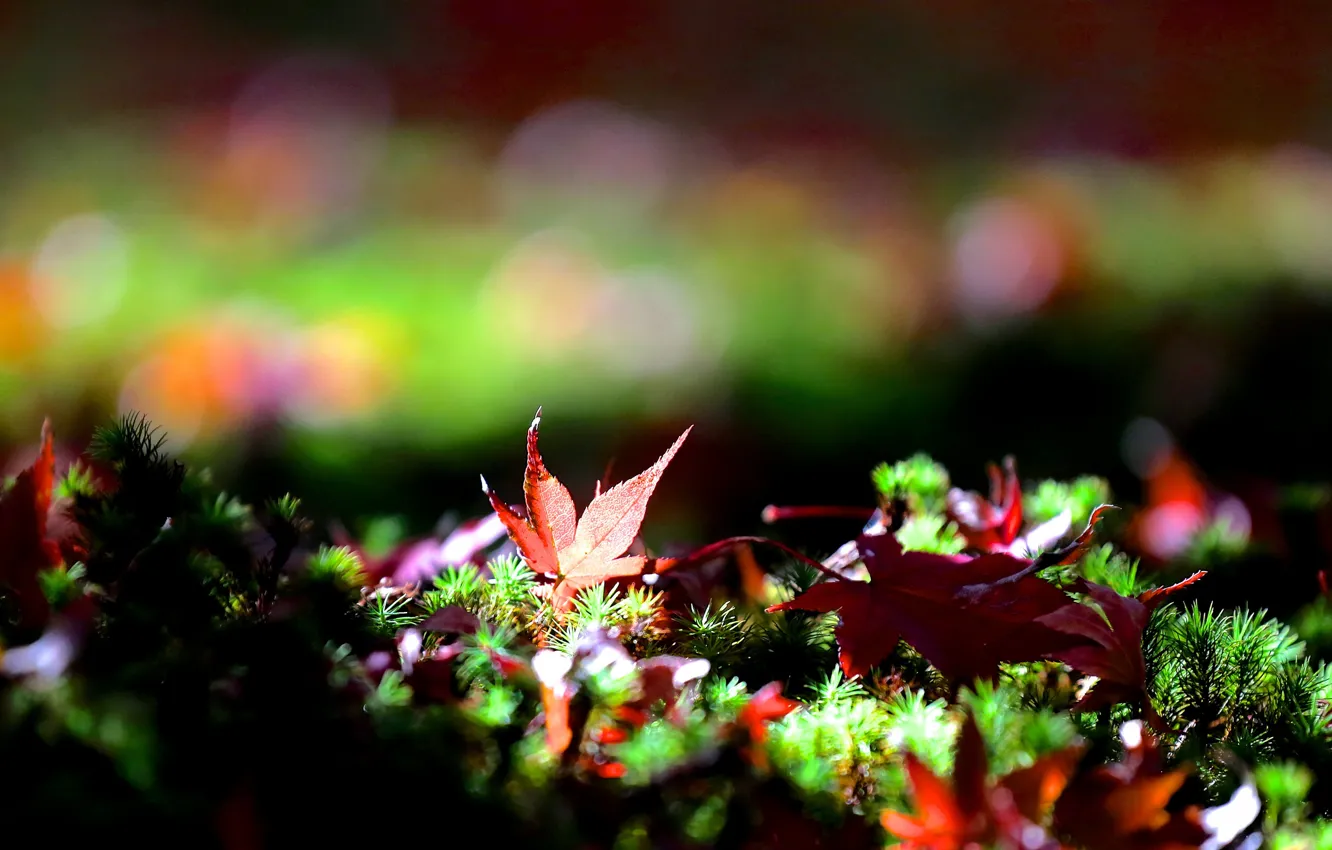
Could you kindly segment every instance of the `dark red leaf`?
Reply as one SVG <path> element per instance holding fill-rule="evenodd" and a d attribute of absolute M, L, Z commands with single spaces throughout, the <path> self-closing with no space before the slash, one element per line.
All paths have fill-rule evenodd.
<path fill-rule="evenodd" d="M 1086 604 L 1071 603 L 1041 618 L 1042 622 L 1063 633 L 1085 638 L 1085 642 L 1054 652 L 1052 656 L 1087 674 L 1098 677 L 1100 681 L 1077 704 L 1078 709 L 1091 710 L 1120 702 L 1139 703 L 1145 698 L 1146 676 L 1142 647 L 1142 634 L 1150 616 L 1148 608 L 1135 598 L 1121 596 L 1108 587 L 1088 582 L 1084 584 L 1088 596 L 1100 607 L 1099 611 Z"/>
<path fill-rule="evenodd" d="M 1084 638 L 1085 642 L 1059 650 L 1050 656 L 1100 680 L 1077 703 L 1076 708 L 1091 710 L 1117 703 L 1146 704 L 1146 674 L 1142 646 L 1142 637 L 1153 609 L 1172 593 L 1199 580 L 1206 573 L 1198 572 L 1178 584 L 1145 592 L 1136 598 L 1122 596 L 1111 589 L 1091 582 L 1078 582 L 1076 588 L 1086 593 L 1099 607 L 1100 612 L 1085 604 L 1071 603 L 1041 618 L 1043 623 L 1063 633 Z"/>
<path fill-rule="evenodd" d="M 455 689 L 452 660 L 461 652 L 462 648 L 460 644 L 450 644 L 414 664 L 410 673 L 406 675 L 406 681 L 413 691 L 414 698 L 420 703 L 454 703 L 458 695 Z"/>
<path fill-rule="evenodd" d="M 1040 557 L 1038 561 L 1042 567 L 1056 565 L 1069 565 L 1077 562 L 1083 556 L 1093 540 L 1095 526 L 1102 520 L 1107 511 L 1119 510 L 1115 505 L 1103 504 L 1094 509 L 1089 518 L 1086 528 L 1069 545 Z"/>
<path fill-rule="evenodd" d="M 367 586 L 375 586 L 385 579 L 395 586 L 427 581 L 440 573 L 445 566 L 470 563 L 480 567 L 486 560 L 486 553 L 492 545 L 506 534 L 506 527 L 497 515 L 492 513 L 483 517 L 470 519 L 461 523 L 442 540 L 433 537 L 419 538 L 402 542 L 386 555 L 374 558 L 340 526 L 336 525 L 330 530 L 334 544 L 348 547 L 359 556 L 365 568 Z"/>
<path fill-rule="evenodd" d="M 449 605 L 437 610 L 423 621 L 417 628 L 426 631 L 453 634 L 475 634 L 481 621 L 475 615 L 456 605 Z"/>
<path fill-rule="evenodd" d="M 1021 816 L 1034 823 L 1043 823 L 1049 815 L 1054 804 L 1060 796 L 1074 774 L 1086 747 L 1076 745 L 1043 756 L 1030 766 L 1011 772 L 1000 779 L 998 785 L 1011 793 L 1014 806 Z"/>
<path fill-rule="evenodd" d="M 956 524 L 971 548 L 983 552 L 1006 551 L 1018 537 L 1023 521 L 1020 481 L 1018 477 L 1014 458 L 1010 456 L 1004 459 L 1003 471 L 991 463 L 987 469 L 991 482 L 991 492 L 988 500 L 979 493 L 952 488 L 947 495 L 947 514 Z"/>
<path fill-rule="evenodd" d="M 899 639 L 905 639 L 936 667 L 954 679 L 993 675 L 999 662 L 1037 659 L 1078 641 L 1040 622 L 1040 618 L 1070 603 L 1067 594 L 1035 576 L 1033 563 L 1004 554 L 990 554 L 972 558 L 905 551 L 891 534 L 859 537 L 860 555 L 870 574 L 870 582 L 841 579 L 818 584 L 792 601 L 768 609 L 772 611 L 797 609 L 823 612 L 840 611 L 841 621 L 836 631 L 843 671 L 849 676 L 860 676 L 893 651 Z"/>
<path fill-rule="evenodd" d="M 957 850 L 973 846 L 1047 847 L 1056 845 L 1039 826 L 1043 811 L 1065 785 L 1083 750 L 1080 744 L 1047 756 L 1031 767 L 1009 774 L 993 784 L 989 781 L 984 742 L 970 713 L 964 719 L 958 741 L 951 784 L 940 778 L 910 752 L 904 757 L 916 812 L 915 816 L 889 810 L 880 813 L 885 830 L 903 840 L 903 850 Z"/>
<path fill-rule="evenodd" d="M 636 665 L 639 671 L 639 695 L 621 706 L 624 719 L 645 720 L 648 716 L 647 711 L 660 702 L 665 702 L 665 716 L 673 722 L 682 723 L 685 718 L 678 710 L 679 698 L 683 690 L 691 683 L 705 676 L 711 667 L 706 659 L 662 655 L 640 660 Z"/>
<path fill-rule="evenodd" d="M 762 520 L 766 525 L 785 520 L 812 518 L 843 518 L 856 519 L 862 522 L 868 521 L 874 513 L 874 509 L 854 506 L 787 506 L 767 505 L 761 513 Z"/>
<path fill-rule="evenodd" d="M 55 458 L 50 422 L 43 423 L 39 455 L 32 465 L 19 474 L 15 483 L 0 499 L 0 587 L 5 588 L 14 600 L 18 626 L 26 629 L 42 627 L 50 617 L 49 606 L 37 578 L 41 571 L 62 564 L 62 557 L 59 545 L 48 537 L 47 529 L 55 482 Z"/>
<path fill-rule="evenodd" d="M 1201 810 L 1194 805 L 1175 812 L 1167 809 L 1168 804 L 1187 778 L 1187 771 L 1164 771 L 1156 741 L 1139 721 L 1129 721 L 1120 732 L 1126 748 L 1122 762 L 1100 766 L 1073 779 L 1054 805 L 1055 827 L 1089 850 L 1181 850 L 1199 847 L 1210 835 L 1201 823 Z"/>
<path fill-rule="evenodd" d="M 766 762 L 762 747 L 767 738 L 766 724 L 770 721 L 780 719 L 802 706 L 800 702 L 781 696 L 782 684 L 779 680 L 766 685 L 753 694 L 738 714 L 736 723 L 744 730 L 748 740 L 744 744 L 742 751 L 750 761 L 761 766 Z"/>
<path fill-rule="evenodd" d="M 13 647 L 0 654 L 0 673 L 15 678 L 31 678 L 49 683 L 63 676 L 77 657 L 93 627 L 98 610 L 97 602 L 93 597 L 85 595 L 79 597 L 52 616 L 40 636 L 30 644 Z"/>
<path fill-rule="evenodd" d="M 653 572 L 659 575 L 674 571 L 681 571 L 710 561 L 748 544 L 759 544 L 777 549 L 794 558 L 832 577 L 839 577 L 838 573 L 806 555 L 777 541 L 757 536 L 736 536 L 713 542 L 679 558 L 656 558 L 652 565 Z"/>
<path fill-rule="evenodd" d="M 774 780 L 760 785 L 749 794 L 748 801 L 758 813 L 758 822 L 742 846 L 743 850 L 883 850 L 882 836 L 863 818 L 848 812 L 838 826 L 826 825 L 806 813 L 800 799 L 796 798 L 785 784 Z"/>

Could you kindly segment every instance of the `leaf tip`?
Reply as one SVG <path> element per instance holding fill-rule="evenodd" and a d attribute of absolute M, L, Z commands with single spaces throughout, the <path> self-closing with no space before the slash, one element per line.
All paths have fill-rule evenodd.
<path fill-rule="evenodd" d="M 668 463 L 683 444 L 692 431 L 694 426 L 691 424 L 684 430 L 663 456 L 663 459 Z"/>

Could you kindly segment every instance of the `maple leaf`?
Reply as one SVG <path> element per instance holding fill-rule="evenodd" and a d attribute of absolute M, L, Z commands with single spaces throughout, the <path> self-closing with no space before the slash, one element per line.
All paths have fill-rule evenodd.
<path fill-rule="evenodd" d="M 751 741 L 757 744 L 762 743 L 766 738 L 766 722 L 782 718 L 796 709 L 803 707 L 802 703 L 782 696 L 783 687 L 781 681 L 774 681 L 762 687 L 749 698 L 737 716 L 737 721 L 748 730 Z"/>
<path fill-rule="evenodd" d="M 458 605 L 450 605 L 439 608 L 416 627 L 422 631 L 429 631 L 452 634 L 475 634 L 480 624 L 479 618 Z"/>
<path fill-rule="evenodd" d="M 616 715 L 638 726 L 645 725 L 650 718 L 649 712 L 652 707 L 660 702 L 665 704 L 665 717 L 673 723 L 683 725 L 687 718 L 681 707 L 680 696 L 689 685 L 705 676 L 712 667 L 707 659 L 662 655 L 640 660 L 636 664 L 639 672 L 639 695 L 617 707 Z"/>
<path fill-rule="evenodd" d="M 1125 722 L 1119 733 L 1126 753 L 1120 762 L 1099 766 L 1074 778 L 1054 805 L 1054 823 L 1058 829 L 1088 850 L 1192 850 L 1199 847 L 1218 848 L 1231 842 L 1257 818 L 1261 808 L 1255 788 L 1245 781 L 1227 803 L 1204 810 L 1195 805 L 1173 810 L 1168 805 L 1188 777 L 1188 770 L 1165 771 L 1158 743 L 1139 720 Z"/>
<path fill-rule="evenodd" d="M 624 766 L 604 758 L 587 758 L 580 756 L 579 749 L 589 716 L 591 704 L 581 685 L 590 676 L 606 670 L 615 678 L 625 680 L 631 677 L 638 694 L 615 708 L 614 717 L 632 726 L 643 726 L 650 720 L 649 710 L 659 703 L 665 702 L 665 717 L 680 725 L 687 719 L 680 709 L 680 695 L 689 687 L 708 673 L 711 665 L 706 659 L 660 656 L 636 661 L 611 633 L 601 628 L 587 628 L 579 634 L 568 653 L 547 649 L 539 650 L 532 659 L 531 669 L 540 685 L 547 745 L 550 752 L 570 764 L 577 763 L 603 778 L 614 778 L 624 775 Z M 601 744 L 623 740 L 619 730 L 613 726 L 597 730 L 593 737 Z"/>
<path fill-rule="evenodd" d="M 909 752 L 904 757 L 917 813 L 914 817 L 888 809 L 881 813 L 881 823 L 888 832 L 903 839 L 903 850 L 954 850 L 979 844 L 1018 848 L 1057 846 L 1038 826 L 1071 777 L 1084 748 L 1079 744 L 1047 755 L 1029 767 L 1013 772 L 992 784 L 987 778 L 988 764 L 983 741 L 972 715 L 965 715 L 957 747 L 951 786 Z"/>
<path fill-rule="evenodd" d="M 1154 610 L 1172 594 L 1200 580 L 1206 575 L 1206 571 L 1197 571 L 1179 582 L 1165 587 L 1149 589 L 1137 595 L 1137 600 L 1147 606 L 1149 611 Z"/>
<path fill-rule="evenodd" d="M 1006 551 L 1017 540 L 1023 521 L 1020 481 L 1018 477 L 1014 458 L 1009 456 L 1004 459 L 1003 470 L 993 464 L 986 466 L 991 485 L 989 499 L 973 491 L 964 491 L 958 488 L 950 489 L 946 498 L 948 515 L 955 522 L 970 547 L 983 552 Z"/>
<path fill-rule="evenodd" d="M 946 496 L 948 518 L 953 521 L 971 549 L 983 552 L 1006 552 L 1019 557 L 1048 551 L 1064 537 L 1071 527 L 1072 513 L 1066 510 L 1021 534 L 1023 523 L 1022 495 L 1014 457 L 1004 458 L 1003 471 L 992 463 L 987 468 L 991 481 L 991 493 L 988 499 L 979 493 L 952 488 Z"/>
<path fill-rule="evenodd" d="M 1142 636 L 1153 610 L 1174 593 L 1202 578 L 1206 572 L 1199 572 L 1171 586 L 1147 591 L 1137 597 L 1122 596 L 1110 588 L 1089 581 L 1079 581 L 1072 587 L 1087 594 L 1099 606 L 1100 612 L 1086 604 L 1072 603 L 1041 617 L 1041 622 L 1062 633 L 1085 638 L 1086 642 L 1057 651 L 1051 656 L 1082 672 L 1098 678 L 1096 684 L 1078 700 L 1074 708 L 1090 710 L 1122 702 L 1147 705 L 1149 721 L 1156 725 L 1160 722 L 1146 699 L 1146 673 L 1142 647 Z"/>
<path fill-rule="evenodd" d="M 1037 659 L 1076 641 L 1040 622 L 1040 618 L 1070 603 L 1067 594 L 1034 575 L 1036 564 L 1005 554 L 988 554 L 973 558 L 904 551 L 892 534 L 859 537 L 858 549 L 871 579 L 867 582 L 842 578 L 817 584 L 791 601 L 768 608 L 769 612 L 793 609 L 842 613 L 836 632 L 842 669 L 849 677 L 862 675 L 894 650 L 899 639 L 904 639 L 941 671 L 955 679 L 992 674 L 1000 662 Z"/>
<path fill-rule="evenodd" d="M 440 573 L 445 566 L 469 563 L 479 567 L 485 564 L 489 548 L 506 533 L 506 528 L 497 515 L 492 513 L 484 517 L 470 519 L 461 523 L 442 540 L 432 537 L 413 539 L 398 544 L 387 554 L 381 557 L 373 557 L 340 526 L 335 525 L 330 532 L 335 545 L 346 546 L 359 556 L 364 566 L 367 586 L 377 586 L 383 579 L 396 586 L 429 580 Z"/>
<path fill-rule="evenodd" d="M 764 686 L 752 695 L 739 712 L 736 719 L 737 728 L 745 730 L 747 742 L 742 745 L 742 754 L 752 763 L 760 767 L 766 767 L 766 755 L 762 748 L 767 738 L 766 722 L 783 718 L 804 705 L 781 695 L 783 687 L 781 681 L 774 681 Z"/>
<path fill-rule="evenodd" d="M 662 475 L 692 429 L 687 429 L 651 467 L 634 477 L 596 495 L 579 519 L 569 491 L 546 469 L 537 446 L 541 414 L 539 409 L 527 435 L 527 463 L 524 481 L 526 512 L 525 518 L 500 499 L 482 477 L 482 487 L 528 566 L 538 574 L 554 576 L 555 582 L 549 598 L 557 610 L 567 611 L 579 590 L 611 579 L 640 575 L 649 561 L 642 555 L 625 555 L 637 536 L 649 499 Z"/>
<path fill-rule="evenodd" d="M 42 428 L 39 455 L 32 465 L 19 474 L 14 484 L 0 499 L 0 585 L 7 589 L 16 604 L 17 625 L 24 629 L 40 627 L 50 618 L 49 606 L 38 580 L 40 571 L 59 565 L 63 561 L 59 544 L 48 537 L 48 520 L 51 510 L 55 480 L 55 457 L 50 421 L 46 420 Z"/>
<path fill-rule="evenodd" d="M 427 653 L 424 649 L 422 630 L 445 631 L 437 626 L 426 628 L 406 628 L 395 637 L 397 652 L 393 655 L 380 651 L 372 653 L 366 660 L 366 668 L 375 682 L 394 666 L 394 661 L 412 690 L 413 699 L 420 704 L 456 702 L 457 696 L 454 690 L 453 661 L 464 649 L 462 644 L 456 642 L 439 646 Z"/>

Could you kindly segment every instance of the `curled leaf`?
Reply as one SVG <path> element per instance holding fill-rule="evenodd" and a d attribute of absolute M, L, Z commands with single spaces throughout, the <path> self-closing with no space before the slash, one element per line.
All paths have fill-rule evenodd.
<path fill-rule="evenodd" d="M 1011 455 L 1004 459 L 1003 470 L 991 463 L 987 468 L 991 486 L 988 499 L 979 493 L 953 488 L 947 494 L 947 512 L 967 541 L 969 547 L 982 552 L 1007 551 L 1018 537 L 1023 521 L 1020 481 L 1017 474 L 1015 460 Z"/>

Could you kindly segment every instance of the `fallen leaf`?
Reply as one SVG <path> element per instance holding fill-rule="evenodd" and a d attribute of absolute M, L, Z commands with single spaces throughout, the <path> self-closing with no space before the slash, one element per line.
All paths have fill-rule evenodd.
<path fill-rule="evenodd" d="M 989 499 L 978 493 L 954 488 L 947 493 L 947 516 L 954 522 L 972 550 L 991 553 L 1006 553 L 1021 557 L 1034 557 L 1039 553 L 1049 553 L 1071 528 L 1071 513 L 1066 510 L 1022 534 L 1023 518 L 1021 488 L 1014 457 L 1005 457 L 1002 473 L 993 463 L 987 466 L 992 485 Z M 1099 519 L 1102 512 L 1115 506 L 1102 505 L 1094 511 L 1083 534 L 1087 535 Z M 1080 536 L 1066 551 L 1081 554 L 1080 544 L 1090 539 Z"/>
<path fill-rule="evenodd" d="M 1102 504 L 1094 509 L 1090 515 L 1085 529 L 1069 544 L 1063 548 L 1046 553 L 1036 559 L 1042 567 L 1068 565 L 1075 563 L 1083 556 L 1093 540 L 1095 526 L 1102 520 L 1107 511 L 1119 510 L 1116 505 Z"/>
<path fill-rule="evenodd" d="M 802 703 L 781 696 L 783 687 L 781 681 L 774 681 L 764 686 L 752 695 L 737 715 L 737 725 L 746 731 L 748 740 L 742 751 L 750 761 L 761 767 L 765 765 L 766 759 L 762 748 L 767 738 L 767 722 L 781 718 L 802 707 Z"/>
<path fill-rule="evenodd" d="M 1000 662 L 1037 659 L 1077 641 L 1040 622 L 1040 618 L 1070 603 L 1066 593 L 1033 575 L 1038 564 L 1004 554 L 990 554 L 972 558 L 904 550 L 891 534 L 859 537 L 858 549 L 871 579 L 867 582 L 842 578 L 817 584 L 793 600 L 767 609 L 771 612 L 796 609 L 823 612 L 840 611 L 841 621 L 836 630 L 842 669 L 849 676 L 860 676 L 893 651 L 899 639 L 905 639 L 936 667 L 955 680 L 992 675 Z"/>
<path fill-rule="evenodd" d="M 1053 807 L 1073 776 L 1085 750 L 1084 745 L 1075 745 L 1041 756 L 1032 765 L 1011 772 L 1000 779 L 998 785 L 1010 793 L 1016 810 L 1025 818 L 1034 823 L 1044 823 L 1050 815 Z"/>
<path fill-rule="evenodd" d="M 78 656 L 92 631 L 98 607 L 94 597 L 85 595 L 79 597 L 52 616 L 40 636 L 30 644 L 13 647 L 0 653 L 0 675 L 26 679 L 39 686 L 51 686 L 63 677 Z"/>
<path fill-rule="evenodd" d="M 838 825 L 826 824 L 808 814 L 801 799 L 794 795 L 788 783 L 774 778 L 763 782 L 749 792 L 747 800 L 757 816 L 757 821 L 741 847 L 745 850 L 883 850 L 882 836 L 866 819 L 848 810 Z"/>
<path fill-rule="evenodd" d="M 640 660 L 636 663 L 639 671 L 639 696 L 625 703 L 621 708 L 642 713 L 645 718 L 647 711 L 660 702 L 665 704 L 665 716 L 673 723 L 682 724 L 686 718 L 680 710 L 680 696 L 690 684 L 699 680 L 708 673 L 712 666 L 707 659 L 662 655 Z"/>
<path fill-rule="evenodd" d="M 1193 850 L 1202 846 L 1210 835 L 1202 823 L 1202 810 L 1196 805 L 1172 812 L 1166 808 L 1189 774 L 1184 770 L 1165 771 L 1157 742 L 1142 723 L 1136 720 L 1123 724 L 1120 732 L 1126 753 L 1120 762 L 1099 766 L 1074 778 L 1055 803 L 1054 820 L 1056 828 L 1089 850 Z"/>
<path fill-rule="evenodd" d="M 418 625 L 419 630 L 453 634 L 474 634 L 478 629 L 480 622 L 477 616 L 456 605 L 449 605 L 438 609 Z"/>
<path fill-rule="evenodd" d="M 20 473 L 12 487 L 0 497 L 0 553 L 0 586 L 7 590 L 15 604 L 16 625 L 23 629 L 39 628 L 49 620 L 50 609 L 38 579 L 38 573 L 63 563 L 59 545 L 48 537 L 48 523 L 55 482 L 55 456 L 50 421 L 43 423 L 39 455 L 32 465 Z"/>
<path fill-rule="evenodd" d="M 1023 522 L 1020 481 L 1018 477 L 1014 458 L 1010 455 L 1004 459 L 1002 471 L 992 463 L 987 468 L 991 486 L 988 499 L 979 493 L 951 488 L 946 497 L 948 517 L 955 522 L 970 548 L 984 552 L 1007 551 L 1017 539 Z"/>
<path fill-rule="evenodd" d="M 1142 651 L 1142 637 L 1152 611 L 1171 594 L 1199 580 L 1205 573 L 1200 572 L 1174 585 L 1148 591 L 1138 597 L 1124 597 L 1110 588 L 1091 582 L 1079 581 L 1072 588 L 1087 594 L 1100 610 L 1085 604 L 1073 602 L 1040 618 L 1043 623 L 1060 632 L 1084 638 L 1085 642 L 1056 651 L 1052 656 L 1081 672 L 1098 678 L 1096 684 L 1080 698 L 1075 707 L 1082 710 L 1092 710 L 1121 702 L 1147 706 L 1149 720 L 1155 726 L 1160 722 L 1147 699 L 1145 662 Z"/>
<path fill-rule="evenodd" d="M 1019 848 L 1058 846 L 1039 825 L 1047 808 L 1065 787 L 1084 749 L 1079 744 L 1048 755 L 1029 768 L 1013 772 L 993 783 L 988 778 L 988 764 L 983 741 L 972 715 L 965 715 L 957 745 L 951 784 L 938 776 L 910 752 L 904 758 L 916 811 L 914 816 L 890 810 L 881 813 L 881 823 L 889 833 L 903 840 L 903 850 L 956 850 L 977 845 Z"/>
<path fill-rule="evenodd" d="M 527 432 L 527 464 L 524 483 L 527 516 L 522 516 L 499 498 L 482 478 L 483 489 L 528 566 L 537 574 L 554 576 L 554 586 L 549 598 L 557 610 L 566 611 L 581 589 L 612 579 L 640 575 L 649 561 L 642 555 L 624 555 L 637 536 L 646 511 L 646 505 L 664 471 L 692 429 L 687 429 L 653 465 L 638 475 L 603 492 L 599 492 L 577 521 L 575 507 L 567 489 L 546 469 L 537 446 L 540 409 Z"/>
<path fill-rule="evenodd" d="M 372 557 L 341 526 L 333 526 L 331 533 L 334 544 L 348 547 L 359 556 L 365 568 L 366 585 L 373 587 L 385 579 L 395 586 L 431 580 L 447 566 L 469 563 L 482 567 L 486 560 L 486 553 L 494 543 L 506 535 L 506 528 L 497 515 L 492 513 L 484 517 L 471 519 L 461 523 L 442 540 L 432 537 L 421 538 L 405 541 L 394 547 L 388 554 L 378 558 Z"/>

